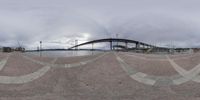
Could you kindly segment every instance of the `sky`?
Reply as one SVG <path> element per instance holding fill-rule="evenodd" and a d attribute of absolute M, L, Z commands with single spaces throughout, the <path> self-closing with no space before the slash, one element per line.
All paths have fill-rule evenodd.
<path fill-rule="evenodd" d="M 77 40 L 81 43 L 92 40 L 96 39 L 107 38 L 115 38 L 117 33 L 119 38 L 131 39 L 160 46 L 168 46 L 173 45 L 176 47 L 200 47 L 200 1 L 198 0 L 0 0 L 0 46 L 17 46 L 21 45 L 28 49 L 36 49 L 39 45 L 39 41 L 43 41 L 43 48 L 68 48 L 74 45 L 74 41 Z M 100 47 L 105 45 L 96 45 Z"/>

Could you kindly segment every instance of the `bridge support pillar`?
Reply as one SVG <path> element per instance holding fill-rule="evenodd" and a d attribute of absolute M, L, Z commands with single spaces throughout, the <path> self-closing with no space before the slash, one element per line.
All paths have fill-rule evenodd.
<path fill-rule="evenodd" d="M 125 42 L 126 51 L 128 48 L 128 42 Z"/>
<path fill-rule="evenodd" d="M 110 50 L 113 50 L 112 40 L 111 42 L 110 40 Z"/>
<path fill-rule="evenodd" d="M 143 45 L 144 50 L 146 47 L 146 45 Z"/>
<path fill-rule="evenodd" d="M 78 40 L 75 40 L 75 46 L 78 45 Z M 74 50 L 78 50 L 78 46 L 74 48 L 76 49 Z"/>
<path fill-rule="evenodd" d="M 92 51 L 94 51 L 94 43 L 92 43 Z"/>
<path fill-rule="evenodd" d="M 136 46 L 137 49 L 140 48 L 140 43 L 138 42 L 137 41 Z"/>

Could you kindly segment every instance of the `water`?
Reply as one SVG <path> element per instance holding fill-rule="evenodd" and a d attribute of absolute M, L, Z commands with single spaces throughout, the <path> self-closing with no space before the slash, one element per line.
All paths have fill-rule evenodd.
<path fill-rule="evenodd" d="M 43 51 L 39 52 L 26 52 L 26 54 L 30 54 L 38 56 L 47 57 L 68 57 L 79 56 L 92 55 L 97 54 L 102 52 L 100 51 Z"/>

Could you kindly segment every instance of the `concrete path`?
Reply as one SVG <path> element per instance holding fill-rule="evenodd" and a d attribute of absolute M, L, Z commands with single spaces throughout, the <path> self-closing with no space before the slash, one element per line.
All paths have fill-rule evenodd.
<path fill-rule="evenodd" d="M 0 76 L 0 84 L 22 84 L 30 82 L 35 80 L 41 77 L 47 72 L 51 69 L 50 68 L 49 66 L 46 66 L 42 68 L 37 71 L 26 75 L 13 77 L 9 76 Z"/>
<path fill-rule="evenodd" d="M 162 100 L 200 100 L 200 85 L 196 79 L 199 79 L 200 65 L 195 66 L 195 67 L 188 71 L 184 69 L 179 65 L 174 62 L 174 59 L 166 56 L 166 59 L 173 69 L 179 73 L 169 76 L 162 76 L 150 75 L 146 73 L 138 71 L 132 64 L 126 62 L 133 60 L 132 57 L 128 57 L 125 59 L 124 55 L 119 55 L 121 54 L 110 52 L 112 53 L 106 53 L 88 60 L 84 60 L 73 63 L 67 64 L 69 63 L 55 64 L 58 59 L 56 58 L 52 59 L 47 62 L 43 62 L 36 59 L 33 59 L 24 55 L 25 61 L 30 61 L 44 66 L 35 72 L 24 75 L 18 76 L 0 76 L 0 100 Z M 134 57 L 134 59 L 142 59 L 140 58 Z M 155 57 L 152 59 L 155 60 Z M 148 62 L 146 65 L 148 66 Z"/>
<path fill-rule="evenodd" d="M 103 54 L 92 59 L 91 59 L 84 61 L 74 63 L 70 64 L 55 64 L 55 63 L 57 59 L 56 57 L 51 63 L 49 63 L 40 61 L 32 58 L 28 56 L 24 56 L 26 55 L 22 56 L 26 59 L 38 64 L 45 66 L 49 66 L 59 68 L 57 67 L 67 68 L 76 67 L 87 64 L 88 63 L 92 62 L 103 56 L 107 54 L 108 53 L 105 53 Z"/>
<path fill-rule="evenodd" d="M 199 83 L 200 81 L 200 75 L 199 77 L 200 69 L 200 64 L 199 64 L 193 68 L 189 71 L 187 71 L 174 62 L 175 61 L 171 59 L 167 56 L 166 56 L 169 61 L 174 68 L 179 74 L 183 76 L 184 77 L 177 80 L 174 80 L 174 83 L 178 85 L 189 81 L 192 80 Z"/>
<path fill-rule="evenodd" d="M 198 75 L 200 72 L 200 64 L 199 64 L 189 71 L 187 71 L 178 65 L 171 59 L 170 60 L 169 56 L 166 56 L 167 59 L 173 67 L 179 74 L 180 75 L 173 75 L 169 77 L 158 76 L 148 75 L 144 73 L 140 72 L 135 69 L 131 69 L 128 64 L 126 64 L 124 60 L 117 55 L 117 53 L 115 53 L 116 56 L 118 61 L 120 62 L 122 68 L 129 74 L 131 78 L 141 83 L 149 85 L 165 86 L 168 85 L 179 85 L 187 82 L 191 80 L 192 80 L 199 83 L 200 81 L 200 76 Z M 137 59 L 141 59 L 146 60 L 146 58 L 142 58 L 140 57 Z M 163 81 L 160 81 L 161 80 Z"/>
<path fill-rule="evenodd" d="M 42 68 L 35 72 L 25 75 L 12 77 L 10 76 L 0 76 L 0 84 L 22 84 L 30 82 L 35 80 L 41 77 L 45 74 L 53 67 L 57 68 L 60 67 L 67 68 L 76 67 L 88 64 L 89 63 L 99 59 L 100 58 L 106 55 L 106 54 L 106 53 L 99 56 L 96 57 L 96 58 L 85 61 L 80 62 L 72 64 L 65 64 L 61 65 L 53 64 L 56 62 L 57 58 L 54 59 L 50 62 L 52 63 L 47 63 L 35 60 L 27 56 L 25 56 L 23 57 L 35 63 L 36 63 L 46 66 Z M 7 58 L 1 61 L 0 64 L 0 68 L 3 68 L 7 61 L 9 57 L 7 57 Z"/>
<path fill-rule="evenodd" d="M 171 64 L 180 75 L 175 75 L 170 76 L 172 77 L 165 77 L 148 75 L 144 73 L 138 71 L 134 69 L 129 68 L 127 64 L 115 53 L 116 56 L 118 61 L 120 62 L 120 64 L 125 71 L 129 74 L 131 78 L 138 81 L 139 82 L 149 85 L 171 85 L 178 85 L 186 82 L 190 80 L 192 80 L 196 82 L 200 82 L 200 76 L 198 76 L 196 75 L 200 73 L 200 65 L 196 66 L 196 67 L 189 71 L 184 70 L 184 69 L 179 66 L 172 60 L 167 56 L 166 57 L 167 59 Z M 51 67 L 61 67 L 66 68 L 77 67 L 82 65 L 86 65 L 86 64 L 94 61 L 107 54 L 103 54 L 103 55 L 97 57 L 93 59 L 76 63 L 72 64 L 54 64 L 55 61 L 56 63 L 57 58 L 56 58 L 50 63 L 49 63 L 38 61 L 27 56 L 25 56 L 23 57 L 35 63 L 37 63 L 46 66 L 37 71 L 36 72 L 21 76 L 15 77 L 4 76 L 0 76 L 0 83 L 9 84 L 21 84 L 25 83 L 30 82 L 40 77 L 46 73 Z M 7 60 L 3 60 L 1 65 L 5 65 L 5 64 Z M 138 58 L 141 59 L 146 60 L 146 58 L 140 57 Z M 162 80 L 160 83 L 159 80 Z M 182 77 L 179 76 L 181 75 L 181 76 L 184 76 Z M 132 54 L 131 56 L 133 56 Z M 161 84 L 162 83 L 164 84 Z"/>
<path fill-rule="evenodd" d="M 168 59 L 161 59 L 157 58 L 159 59 L 153 58 L 154 59 L 150 58 L 147 58 L 142 56 L 138 56 L 133 54 L 127 53 L 122 53 L 125 54 L 127 56 L 135 57 L 135 58 L 143 60 L 158 61 L 166 61 Z"/>
<path fill-rule="evenodd" d="M 8 54 L 6 58 L 2 60 L 0 60 L 0 72 L 2 70 L 7 62 L 7 61 L 9 58 L 11 54 Z"/>

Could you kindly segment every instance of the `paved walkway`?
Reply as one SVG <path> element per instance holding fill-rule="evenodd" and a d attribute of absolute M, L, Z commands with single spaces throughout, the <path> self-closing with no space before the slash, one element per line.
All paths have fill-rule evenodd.
<path fill-rule="evenodd" d="M 121 53 L 111 52 L 92 56 L 84 59 L 80 59 L 76 61 L 76 57 L 72 60 L 68 59 L 60 61 L 59 58 L 52 58 L 48 60 L 42 60 L 43 58 L 38 59 L 30 56 L 18 53 L 13 53 L 6 56 L 0 59 L 0 100 L 68 100 L 158 100 L 162 99 L 167 100 L 196 100 L 200 99 L 200 89 L 197 87 L 200 87 L 200 64 L 193 66 L 188 70 L 184 69 L 181 65 L 177 64 L 176 60 L 179 59 L 182 64 L 181 59 L 187 59 L 188 57 L 192 59 L 198 59 L 198 56 L 194 55 L 177 56 L 161 55 L 150 55 L 130 53 Z M 31 65 L 27 65 L 30 69 L 23 69 L 24 65 L 21 66 L 17 72 L 23 72 L 27 70 L 32 70 L 32 72 L 15 76 L 3 73 L 3 71 L 8 65 L 14 68 L 18 62 L 22 63 L 19 59 L 23 60 L 24 62 L 33 62 L 31 63 L 25 63 L 30 64 L 34 63 L 35 67 Z M 161 62 L 163 61 L 169 63 L 168 68 L 161 67 L 156 70 L 156 72 L 153 68 L 155 62 Z M 150 72 L 155 72 L 149 75 L 145 70 L 138 70 L 138 66 L 149 68 L 148 71 Z M 169 74 L 156 74 L 163 70 L 164 68 L 166 73 L 173 71 L 177 73 Z M 4 70 L 7 71 L 11 71 L 14 73 L 16 72 L 12 70 Z M 19 60 L 13 61 L 13 57 Z M 38 69 L 34 70 L 36 66 Z M 146 63 L 145 67 L 143 63 Z"/>

